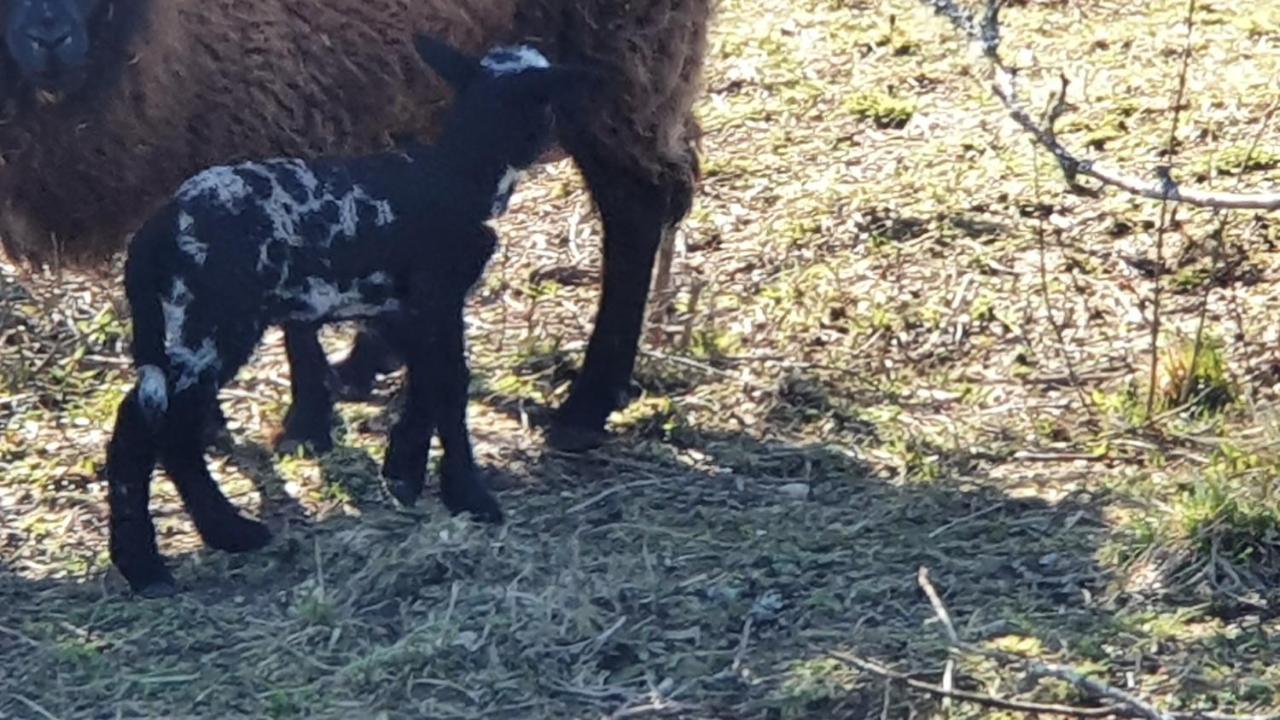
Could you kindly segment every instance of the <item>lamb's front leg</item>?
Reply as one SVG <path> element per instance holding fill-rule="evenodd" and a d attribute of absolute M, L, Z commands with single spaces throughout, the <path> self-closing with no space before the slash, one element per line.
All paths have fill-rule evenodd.
<path fill-rule="evenodd" d="M 423 352 L 410 352 L 410 346 L 425 346 L 429 338 L 414 339 L 406 334 L 398 349 L 410 358 L 409 369 L 402 391 L 407 396 L 400 417 L 390 430 L 388 445 L 382 471 L 383 480 L 388 492 L 404 506 L 413 506 L 424 489 L 431 439 L 436 429 L 429 395 L 428 377 L 422 369 L 414 370 L 422 364 L 417 359 Z M 411 322 L 418 316 L 414 313 L 396 317 L 400 321 Z"/>
<path fill-rule="evenodd" d="M 284 327 L 286 353 L 290 368 L 291 404 L 284 419 L 282 431 L 274 440 L 276 451 L 290 455 L 300 446 L 319 454 L 326 453 L 333 449 L 332 432 L 333 401 L 330 389 L 326 383 L 329 366 L 323 348 L 318 339 L 318 326 L 313 324 L 291 323 Z"/>
<path fill-rule="evenodd" d="M 445 506 L 455 513 L 468 512 L 477 519 L 488 522 L 502 522 L 503 514 L 499 504 L 482 481 L 476 467 L 467 421 L 468 392 L 470 375 L 465 352 L 464 328 L 461 305 L 443 312 L 435 321 L 437 331 L 433 335 L 433 342 L 425 349 L 425 357 L 418 367 L 423 368 L 431 385 L 430 400 L 443 451 L 441 463 L 441 496 Z M 411 374 L 415 366 L 410 364 Z"/>

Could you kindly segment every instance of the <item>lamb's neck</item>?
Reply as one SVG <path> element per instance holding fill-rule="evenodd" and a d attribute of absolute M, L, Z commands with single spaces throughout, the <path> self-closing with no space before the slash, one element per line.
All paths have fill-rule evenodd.
<path fill-rule="evenodd" d="M 465 210 L 487 219 L 498 217 L 506 212 L 510 198 L 525 173 L 524 169 L 514 167 L 504 158 L 488 156 L 484 153 L 451 152 L 442 149 L 437 156 L 437 161 L 448 177 L 451 190 L 446 191 L 451 198 L 465 206 Z"/>

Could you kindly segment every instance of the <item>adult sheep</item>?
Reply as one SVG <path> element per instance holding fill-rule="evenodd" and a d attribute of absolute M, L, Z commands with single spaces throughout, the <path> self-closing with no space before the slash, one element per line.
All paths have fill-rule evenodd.
<path fill-rule="evenodd" d="M 589 447 L 603 440 L 606 416 L 626 400 L 657 248 L 689 211 L 697 174 L 696 125 L 691 109 L 699 87 L 712 0 L 85 0 L 5 0 L 3 7 L 7 56 L 0 71 L 8 119 L 0 124 L 0 241 L 11 256 L 41 263 L 57 254 L 64 263 L 88 264 L 119 252 L 128 233 L 186 177 L 202 167 L 254 157 L 364 154 L 387 148 L 399 137 L 434 137 L 447 89 L 418 71 L 411 38 L 418 33 L 433 33 L 470 52 L 504 42 L 523 42 L 539 48 L 551 61 L 593 67 L 607 76 L 558 130 L 559 143 L 575 160 L 587 183 L 604 227 L 602 294 L 584 365 L 548 436 L 551 444 L 568 449 Z"/>

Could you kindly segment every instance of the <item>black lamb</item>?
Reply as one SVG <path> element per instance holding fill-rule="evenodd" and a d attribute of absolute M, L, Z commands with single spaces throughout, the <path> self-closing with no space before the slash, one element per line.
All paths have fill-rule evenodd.
<path fill-rule="evenodd" d="M 157 549 L 148 504 L 151 475 L 157 458 L 173 480 L 202 538 L 211 547 L 233 552 L 253 551 L 269 541 L 267 526 L 242 516 L 219 490 L 204 461 L 201 429 L 216 406 L 216 392 L 247 362 L 267 326 L 374 317 L 390 334 L 408 363 L 407 400 L 402 417 L 391 430 L 382 473 L 393 496 L 411 504 L 423 489 L 431 437 L 438 432 L 442 444 L 441 496 L 448 509 L 497 523 L 503 517 L 499 505 L 477 476 L 466 421 L 468 371 L 464 347 L 463 305 L 496 247 L 496 234 L 485 222 L 504 211 L 517 178 L 554 142 L 554 113 L 583 73 L 551 64 L 537 51 L 525 46 L 499 47 L 477 60 L 436 39 L 420 36 L 415 44 L 423 60 L 452 86 L 456 94 L 436 145 L 409 145 L 400 151 L 347 159 L 279 159 L 210 168 L 192 177 L 136 232 L 126 264 L 125 287 L 133 314 L 133 356 L 139 379 L 121 404 L 107 454 L 112 560 L 136 591 L 149 597 L 172 594 L 176 586 Z"/>

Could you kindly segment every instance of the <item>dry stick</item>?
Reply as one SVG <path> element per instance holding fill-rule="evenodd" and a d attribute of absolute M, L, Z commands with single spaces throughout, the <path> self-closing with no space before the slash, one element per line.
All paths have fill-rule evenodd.
<path fill-rule="evenodd" d="M 1193 47 L 1194 20 L 1197 0 L 1189 0 L 1186 21 L 1186 34 L 1167 147 L 1167 165 L 1156 170 L 1165 184 L 1165 192 L 1161 199 L 1159 223 L 1156 238 L 1156 269 L 1153 279 L 1151 338 L 1149 382 L 1146 407 L 1146 416 L 1149 423 L 1153 413 L 1159 365 L 1159 339 L 1162 323 L 1161 303 L 1162 297 L 1162 278 L 1164 271 L 1164 241 L 1169 225 L 1176 217 L 1176 208 L 1170 213 L 1169 206 L 1169 191 L 1173 186 L 1170 167 L 1178 151 L 1176 135 L 1179 127 L 1189 65 Z"/>
<path fill-rule="evenodd" d="M 979 24 L 969 11 L 959 8 L 953 0 L 920 0 L 945 17 L 971 41 L 980 45 L 984 56 L 992 66 L 994 74 L 991 90 L 1014 121 L 1054 155 L 1062 170 L 1069 186 L 1073 191 L 1090 196 L 1097 196 L 1099 191 L 1079 184 L 1081 176 L 1095 179 L 1104 185 L 1116 188 L 1134 196 L 1207 208 L 1273 210 L 1280 210 L 1280 193 L 1259 193 L 1215 192 L 1182 187 L 1169 176 L 1160 177 L 1155 182 L 1139 179 L 1097 164 L 1095 160 L 1074 154 L 1058 141 L 1053 123 L 1065 109 L 1065 104 L 1051 115 L 1049 124 L 1042 126 L 1035 121 L 1019 102 L 1014 91 L 1016 74 L 1005 63 L 999 52 L 999 30 L 998 13 L 1003 4 L 1002 0 L 989 0 L 983 21 Z M 1064 97 L 1067 84 L 1065 76 L 1061 78 Z"/>

